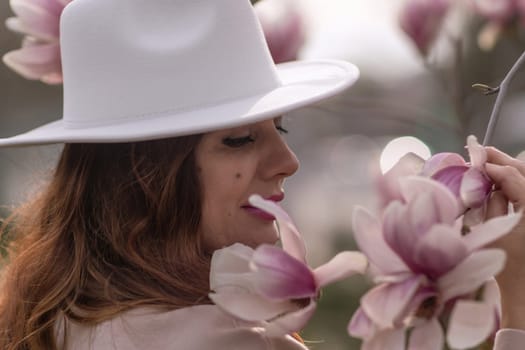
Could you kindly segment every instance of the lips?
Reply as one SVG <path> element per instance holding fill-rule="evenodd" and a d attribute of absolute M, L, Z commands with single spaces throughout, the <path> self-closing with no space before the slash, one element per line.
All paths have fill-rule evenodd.
<path fill-rule="evenodd" d="M 243 206 L 242 208 L 244 209 L 251 214 L 257 217 L 266 221 L 271 221 L 275 220 L 275 217 L 272 215 L 260 209 L 250 206 Z"/>
<path fill-rule="evenodd" d="M 260 209 L 252 206 L 248 204 L 242 206 L 242 208 L 248 212 L 249 213 L 263 220 L 268 221 L 274 221 L 275 217 L 271 214 L 267 213 L 267 212 Z M 284 193 L 280 193 L 278 194 L 272 195 L 264 198 L 264 199 L 269 200 L 276 202 L 281 202 L 284 198 Z"/>

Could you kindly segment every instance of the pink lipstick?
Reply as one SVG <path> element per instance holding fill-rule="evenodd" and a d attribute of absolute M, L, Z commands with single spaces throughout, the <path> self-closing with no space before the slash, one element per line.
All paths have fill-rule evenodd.
<path fill-rule="evenodd" d="M 267 212 L 260 209 L 252 206 L 248 204 L 242 206 L 242 208 L 249 212 L 251 214 L 257 217 L 266 221 L 274 221 L 275 217 Z M 274 202 L 279 202 L 283 200 L 284 198 L 284 193 L 280 193 L 266 197 L 263 198 Z"/>

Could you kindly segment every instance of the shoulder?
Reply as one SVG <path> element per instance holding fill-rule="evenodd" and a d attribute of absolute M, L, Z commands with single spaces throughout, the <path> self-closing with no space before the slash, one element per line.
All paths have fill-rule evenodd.
<path fill-rule="evenodd" d="M 84 326 L 73 322 L 68 322 L 67 332 L 66 349 L 85 350 L 119 350 L 123 349 L 130 350 L 146 349 L 151 350 L 165 350 L 174 349 L 197 350 L 207 349 L 226 350 L 306 350 L 304 346 L 289 336 L 278 339 L 268 339 L 257 325 L 239 321 L 222 312 L 216 305 L 201 305 L 170 311 L 161 311 L 151 308 L 137 308 L 124 313 L 112 319 L 91 327 Z"/>
<path fill-rule="evenodd" d="M 495 341 L 494 350 L 522 350 L 524 346 L 525 342 L 525 331 L 521 330 L 513 329 L 502 329 L 497 332 Z"/>

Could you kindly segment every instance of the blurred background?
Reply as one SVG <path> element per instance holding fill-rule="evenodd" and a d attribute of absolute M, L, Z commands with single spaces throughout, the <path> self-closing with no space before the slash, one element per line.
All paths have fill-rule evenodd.
<path fill-rule="evenodd" d="M 358 65 L 362 73 L 358 84 L 343 94 L 323 103 L 291 113 L 283 123 L 289 129 L 288 140 L 301 161 L 301 169 L 287 184 L 286 206 L 306 240 L 311 266 L 321 265 L 342 249 L 356 249 L 352 237 L 351 219 L 353 207 L 360 204 L 373 211 L 377 208 L 376 178 L 406 152 L 411 151 L 426 157 L 437 152 L 447 151 L 463 153 L 466 136 L 473 133 L 482 141 L 495 96 L 486 96 L 470 87 L 477 82 L 496 87 L 525 48 L 525 10 L 513 1 L 464 0 L 261 0 L 255 5 L 275 61 L 282 62 L 295 59 L 334 58 L 347 60 Z M 17 49 L 4 60 L 29 79 L 25 79 L 4 64 L 0 65 L 0 137 L 7 137 L 59 118 L 62 110 L 62 89 L 60 83 L 60 62 L 52 55 L 29 58 L 20 48 L 23 35 L 1 27 L 0 32 L 0 55 Z M 302 335 L 312 350 L 359 349 L 359 341 L 348 337 L 346 330 L 347 324 L 368 284 L 366 277 L 353 277 L 324 290 L 316 316 Z M 1 214 L 5 215 L 11 207 L 31 196 L 46 180 L 61 149 L 60 145 L 0 150 L 0 203 L 4 204 Z M 490 143 L 515 156 L 524 157 L 521 153 L 525 148 L 525 123 L 524 112 L 525 71 L 515 78 L 505 101 L 498 125 Z M 0 23 L 14 15 L 7 1 L 0 2 Z M 37 45 L 48 45 L 56 40 L 49 36 L 38 39 Z M 10 28 L 17 29 L 11 22 Z"/>

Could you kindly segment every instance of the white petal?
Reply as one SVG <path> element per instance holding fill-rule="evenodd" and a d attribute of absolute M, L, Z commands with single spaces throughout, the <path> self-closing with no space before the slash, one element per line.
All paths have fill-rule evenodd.
<path fill-rule="evenodd" d="M 232 284 L 232 276 L 235 280 L 235 275 L 247 276 L 245 274 L 251 274 L 251 271 L 249 263 L 254 253 L 253 249 L 244 245 L 239 243 L 236 243 L 228 247 L 217 250 L 213 254 L 210 266 L 210 289 L 214 290 L 221 285 L 228 285 Z"/>
<path fill-rule="evenodd" d="M 316 303 L 312 300 L 309 305 L 306 307 L 293 312 L 288 313 L 281 317 L 279 317 L 272 321 L 270 321 L 266 327 L 266 332 L 268 336 L 273 337 L 281 336 L 292 333 L 297 332 L 303 329 L 307 324 L 313 315 L 316 309 Z"/>
<path fill-rule="evenodd" d="M 469 208 L 474 208 L 482 206 L 490 193 L 492 189 L 493 183 L 482 171 L 477 168 L 472 167 L 467 171 L 466 171 L 462 179 L 460 187 L 460 197 L 464 205 Z"/>
<path fill-rule="evenodd" d="M 361 350 L 404 350 L 406 338 L 404 329 L 389 329 L 376 333 L 376 335 L 369 340 L 364 341 Z"/>
<path fill-rule="evenodd" d="M 361 274 L 365 272 L 368 264 L 366 257 L 360 252 L 345 251 L 338 254 L 328 262 L 325 264 L 320 266 L 314 270 L 314 274 L 318 288 L 319 288 L 343 279 L 357 273 Z"/>
<path fill-rule="evenodd" d="M 495 279 L 491 278 L 485 283 L 482 296 L 482 300 L 486 303 L 494 306 L 497 311 L 501 314 L 501 295 L 499 287 Z"/>
<path fill-rule="evenodd" d="M 210 293 L 209 298 L 224 311 L 240 319 L 248 321 L 263 321 L 272 319 L 284 313 L 296 310 L 298 307 L 290 302 L 285 301 L 281 302 L 277 302 L 271 301 L 256 294 L 237 290 L 237 289 L 233 287 L 231 288 L 224 288 L 221 293 Z"/>
<path fill-rule="evenodd" d="M 408 350 L 442 350 L 444 343 L 444 336 L 442 328 L 438 321 L 434 317 L 428 321 L 414 328 L 410 336 L 409 341 Z"/>
<path fill-rule="evenodd" d="M 492 334 L 495 330 L 495 311 L 493 307 L 486 303 L 469 300 L 459 300 L 456 304 L 451 314 L 447 336 L 447 342 L 452 348 L 463 349 L 468 349 L 473 348 L 480 344 Z"/>
<path fill-rule="evenodd" d="M 518 224 L 521 219 L 522 214 L 520 212 L 508 214 L 509 215 L 495 217 L 481 224 L 471 227 L 471 232 L 463 237 L 468 249 L 471 251 L 477 250 L 507 234 Z"/>
<path fill-rule="evenodd" d="M 438 284 L 441 294 L 444 303 L 454 297 L 466 294 L 476 290 L 490 278 L 494 276 L 503 269 L 505 263 L 506 255 L 504 251 L 500 249 L 484 249 L 473 253 L 464 260 L 455 268 L 443 276 L 438 280 Z"/>
<path fill-rule="evenodd" d="M 477 168 L 481 167 L 485 164 L 487 160 L 487 156 L 486 151 L 483 146 L 478 143 L 477 138 L 473 135 L 469 135 L 467 138 L 467 146 L 470 159 L 470 162 L 472 166 Z"/>
<path fill-rule="evenodd" d="M 251 195 L 249 199 L 250 204 L 273 215 L 276 219 L 278 223 L 280 231 L 280 237 L 282 244 L 284 250 L 295 258 L 305 263 L 306 261 L 306 248 L 302 237 L 291 219 L 285 211 L 273 201 L 263 199 L 260 195 Z"/>

